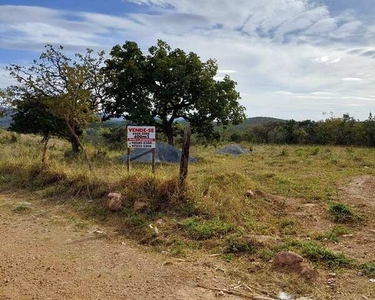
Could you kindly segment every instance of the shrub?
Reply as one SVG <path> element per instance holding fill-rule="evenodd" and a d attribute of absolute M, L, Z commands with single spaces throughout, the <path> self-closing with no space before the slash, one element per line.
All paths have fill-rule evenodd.
<path fill-rule="evenodd" d="M 300 245 L 301 253 L 305 256 L 312 262 L 321 263 L 325 264 L 330 267 L 337 267 L 348 266 L 351 264 L 351 260 L 347 258 L 344 254 L 340 253 L 336 253 L 330 250 L 323 247 L 317 243 L 311 242 L 302 242 Z"/>
<path fill-rule="evenodd" d="M 363 274 L 367 276 L 375 276 L 375 262 L 369 262 L 371 263 L 362 264 L 360 267 L 360 269 Z"/>
<path fill-rule="evenodd" d="M 341 203 L 335 203 L 328 206 L 328 214 L 330 218 L 333 222 L 340 223 L 352 222 L 361 220 L 361 217 L 351 209 L 348 205 Z"/>

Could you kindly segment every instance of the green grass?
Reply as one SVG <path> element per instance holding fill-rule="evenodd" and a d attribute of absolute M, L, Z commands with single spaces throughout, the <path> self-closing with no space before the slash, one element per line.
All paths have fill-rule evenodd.
<path fill-rule="evenodd" d="M 317 242 L 311 241 L 293 240 L 285 244 L 279 246 L 274 249 L 275 252 L 289 250 L 295 251 L 299 253 L 310 261 L 330 268 L 345 267 L 351 267 L 354 261 L 342 253 L 337 253 L 330 250 L 326 248 Z"/>
<path fill-rule="evenodd" d="M 215 237 L 221 237 L 229 233 L 234 230 L 234 226 L 219 219 L 205 220 L 196 217 L 192 217 L 182 221 L 180 225 L 191 237 L 195 239 L 202 240 L 209 239 Z"/>
<path fill-rule="evenodd" d="M 314 236 L 315 239 L 318 240 L 326 240 L 337 243 L 342 235 L 349 234 L 350 232 L 350 230 L 344 226 L 340 225 L 338 225 L 336 226 L 330 230 L 324 233 L 321 233 Z"/>
<path fill-rule="evenodd" d="M 348 223 L 352 222 L 361 221 L 362 217 L 350 207 L 347 205 L 343 203 L 334 203 L 329 205 L 328 210 L 328 214 L 330 218 L 333 222 L 340 223 Z"/>
<path fill-rule="evenodd" d="M 48 163 L 46 167 L 41 167 L 41 148 L 40 137 L 13 134 L 0 130 L 0 145 L 2 152 L 0 163 L 0 186 L 9 189 L 37 192 L 39 196 L 68 205 L 85 217 L 116 226 L 124 235 L 146 243 L 161 243 L 176 256 L 184 256 L 190 247 L 207 248 L 224 255 L 229 261 L 244 253 L 268 262 L 279 249 L 284 248 L 297 251 L 313 262 L 330 267 L 350 265 L 350 260 L 340 253 L 334 253 L 323 246 L 325 239 L 336 243 L 341 235 L 348 233 L 345 228 L 337 226 L 323 234 L 316 236 L 317 242 L 301 242 L 302 238 L 313 234 L 296 215 L 291 215 L 283 201 L 270 201 L 264 197 L 249 200 L 244 193 L 249 189 L 293 199 L 303 199 L 302 203 L 312 203 L 324 209 L 329 204 L 327 214 L 335 223 L 361 221 L 360 213 L 339 201 L 339 187 L 351 177 L 361 175 L 375 175 L 375 149 L 320 146 L 286 146 L 243 144 L 247 148 L 252 147 L 253 154 L 236 157 L 215 155 L 215 147 L 192 146 L 191 154 L 200 160 L 189 166 L 188 189 L 182 197 L 177 185 L 179 165 L 158 164 L 156 174 L 152 174 L 150 165 L 134 163 L 129 175 L 124 163 L 118 159 L 124 152 L 88 144 L 86 148 L 93 164 L 93 171 L 90 171 L 83 155 L 72 155 L 69 144 L 59 139 L 52 139 L 48 151 Z M 244 233 L 281 237 L 278 247 L 255 246 L 239 237 Z M 121 192 L 126 204 L 121 212 L 112 215 L 105 207 L 108 192 Z M 167 220 L 159 236 L 148 226 L 161 216 Z M 135 213 L 132 208 L 135 201 L 145 202 L 150 206 L 145 212 Z M 289 238 L 300 242 L 290 244 Z"/>
<path fill-rule="evenodd" d="M 252 244 L 252 242 L 242 238 L 241 237 L 231 236 L 228 240 L 227 245 L 224 251 L 226 253 L 248 254 L 255 254 L 257 250 L 255 246 L 255 245 Z"/>
<path fill-rule="evenodd" d="M 375 262 L 368 262 L 370 263 L 362 264 L 360 267 L 361 272 L 365 275 L 370 277 L 374 277 L 375 275 Z"/>
<path fill-rule="evenodd" d="M 22 204 L 17 206 L 16 206 L 12 211 L 16 213 L 24 213 L 29 211 L 32 209 L 27 205 Z"/>
<path fill-rule="evenodd" d="M 318 244 L 313 242 L 306 242 L 301 244 L 300 248 L 303 255 L 313 262 L 326 264 L 328 266 L 332 268 L 336 267 L 351 266 L 352 261 L 343 254 L 341 253 L 336 253 L 330 250 L 325 248 Z"/>

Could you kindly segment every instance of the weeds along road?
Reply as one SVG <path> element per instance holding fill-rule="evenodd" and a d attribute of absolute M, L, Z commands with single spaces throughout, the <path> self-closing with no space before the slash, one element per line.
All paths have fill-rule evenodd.
<path fill-rule="evenodd" d="M 63 211 L 63 208 L 49 205 L 44 205 L 37 201 L 12 194 L 1 193 L 0 201 L 0 299 L 44 299 L 183 299 L 216 299 L 215 291 L 197 287 L 198 283 L 215 288 L 229 288 L 229 282 L 223 278 L 222 272 L 204 266 L 202 262 L 191 262 L 171 260 L 155 253 L 148 253 L 136 246 L 112 233 L 80 221 L 76 216 Z M 228 294 L 225 299 L 243 299 Z"/>

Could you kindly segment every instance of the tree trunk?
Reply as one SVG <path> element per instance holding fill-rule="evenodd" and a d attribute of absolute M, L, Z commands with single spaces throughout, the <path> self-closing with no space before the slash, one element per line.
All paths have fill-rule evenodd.
<path fill-rule="evenodd" d="M 49 135 L 45 135 L 43 138 L 42 143 L 43 141 L 43 146 L 42 159 L 42 163 L 44 167 L 46 164 L 46 160 L 47 146 L 51 136 Z"/>
<path fill-rule="evenodd" d="M 80 151 L 80 147 L 78 143 L 77 144 L 77 140 L 73 137 L 73 134 L 70 138 L 70 142 L 72 147 L 72 151 L 75 153 L 79 153 Z"/>
<path fill-rule="evenodd" d="M 168 141 L 168 144 L 172 146 L 174 146 L 174 142 L 173 129 L 172 124 L 170 124 L 169 122 L 165 124 L 165 133 L 167 137 Z"/>
<path fill-rule="evenodd" d="M 72 137 L 75 141 L 74 143 L 78 144 L 80 150 L 81 149 L 83 151 L 85 158 L 88 164 L 90 170 L 92 170 L 92 165 L 88 157 L 87 153 L 74 129 L 69 122 L 68 118 L 67 120 L 66 118 L 66 123 L 72 135 Z"/>

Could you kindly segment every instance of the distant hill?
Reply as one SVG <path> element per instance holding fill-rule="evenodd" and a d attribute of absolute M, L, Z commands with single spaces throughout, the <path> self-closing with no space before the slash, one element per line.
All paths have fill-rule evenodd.
<path fill-rule="evenodd" d="M 6 116 L 2 118 L 0 118 L 0 128 L 8 128 L 10 126 L 12 119 L 10 116 Z"/>
<path fill-rule="evenodd" d="M 248 127 L 256 125 L 260 125 L 269 123 L 282 122 L 286 122 L 286 120 L 276 118 L 268 117 L 251 117 L 253 118 L 248 118 L 242 123 L 241 124 L 228 127 L 227 130 L 229 132 L 241 132 L 247 129 Z"/>

